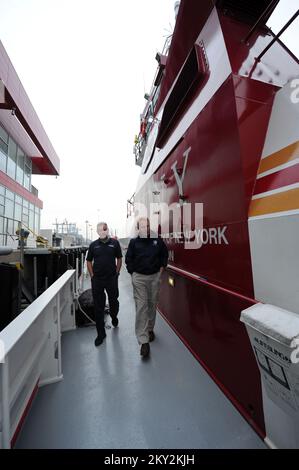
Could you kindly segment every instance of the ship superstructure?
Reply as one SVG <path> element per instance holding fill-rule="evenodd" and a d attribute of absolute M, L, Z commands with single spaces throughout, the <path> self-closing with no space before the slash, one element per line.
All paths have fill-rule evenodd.
<path fill-rule="evenodd" d="M 240 321 L 241 311 L 259 302 L 264 302 L 299 314 L 298 284 L 299 280 L 299 259 L 297 243 L 299 230 L 299 192 L 298 154 L 299 131 L 298 88 L 299 64 L 296 58 L 266 24 L 278 1 L 210 1 L 182 0 L 168 55 L 157 54 L 158 70 L 141 119 L 140 133 L 135 143 L 136 164 L 141 165 L 141 173 L 133 201 L 135 208 L 142 205 L 148 208 L 148 214 L 158 221 L 158 229 L 167 241 L 170 255 L 168 270 L 164 277 L 158 309 L 221 388 L 262 437 L 266 435 L 260 375 L 245 327 Z M 168 207 L 201 204 L 203 209 L 202 226 L 196 231 L 195 215 L 187 227 L 181 218 L 179 230 L 170 219 L 168 232 L 164 232 L 164 215 L 158 206 L 162 203 Z M 199 249 L 186 249 L 186 227 L 200 243 Z M 287 24 L 292 23 L 298 16 L 298 11 Z M 151 209 L 156 203 L 159 209 L 155 212 Z"/>

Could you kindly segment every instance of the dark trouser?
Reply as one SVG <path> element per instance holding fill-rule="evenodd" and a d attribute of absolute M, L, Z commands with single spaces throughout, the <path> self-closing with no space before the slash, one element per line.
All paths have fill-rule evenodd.
<path fill-rule="evenodd" d="M 94 303 L 95 316 L 97 332 L 99 337 L 105 336 L 104 319 L 104 315 L 106 298 L 105 291 L 107 292 L 108 297 L 110 314 L 112 318 L 116 318 L 119 310 L 119 303 L 118 298 L 119 294 L 118 287 L 118 274 L 113 276 L 105 279 L 98 278 L 94 276 L 91 281 L 92 287 L 92 291 Z"/>

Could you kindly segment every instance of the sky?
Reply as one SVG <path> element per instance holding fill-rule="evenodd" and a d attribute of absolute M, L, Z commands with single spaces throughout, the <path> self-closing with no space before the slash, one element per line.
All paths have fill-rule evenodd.
<path fill-rule="evenodd" d="M 134 192 L 140 170 L 134 163 L 133 147 L 135 134 L 139 132 L 139 118 L 145 104 L 144 94 L 150 90 L 157 66 L 155 59 L 156 53 L 162 50 L 166 36 L 174 29 L 174 0 L 26 0 L 0 0 L 0 38 L 60 159 L 60 176 L 33 175 L 32 184 L 38 188 L 40 197 L 44 205 L 41 218 L 41 228 L 51 228 L 56 219 L 61 222 L 65 219 L 76 224 L 84 237 L 86 233 L 86 221 L 88 221 L 89 238 L 96 238 L 96 223 L 103 220 L 121 236 L 125 227 L 126 217 L 126 202 Z M 281 0 L 280 4 L 269 23 L 276 32 L 292 15 L 298 7 L 298 0 Z M 298 19 L 282 38 L 299 57 Z"/>
<path fill-rule="evenodd" d="M 162 48 L 167 34 L 174 25 L 173 0 L 108 0 L 0 0 L 0 37 L 52 143 L 60 159 L 61 167 L 60 176 L 33 176 L 32 183 L 39 189 L 39 196 L 44 204 L 41 219 L 41 228 L 51 228 L 56 218 L 60 221 L 76 222 L 85 237 L 87 219 L 93 227 L 93 238 L 95 238 L 95 225 L 100 220 L 106 220 L 111 228 L 125 227 L 126 213 L 126 202 L 134 192 L 140 168 L 135 166 L 133 151 L 134 137 L 139 131 L 139 118 L 145 104 L 144 95 L 150 89 L 157 65 L 155 58 L 156 52 Z"/>

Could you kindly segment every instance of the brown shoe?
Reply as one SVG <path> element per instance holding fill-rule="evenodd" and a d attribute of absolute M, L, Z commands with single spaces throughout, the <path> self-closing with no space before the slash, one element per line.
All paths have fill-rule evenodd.
<path fill-rule="evenodd" d="M 150 342 L 154 341 L 155 337 L 155 335 L 154 331 L 149 331 L 149 342 Z"/>
<path fill-rule="evenodd" d="M 140 354 L 140 355 L 144 357 L 144 358 L 148 356 L 150 352 L 150 347 L 149 343 L 145 343 L 141 345 Z"/>

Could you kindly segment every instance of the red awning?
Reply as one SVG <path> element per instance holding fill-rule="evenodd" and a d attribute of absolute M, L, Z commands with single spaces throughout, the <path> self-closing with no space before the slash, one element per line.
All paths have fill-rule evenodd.
<path fill-rule="evenodd" d="M 32 160 L 32 170 L 34 174 L 40 174 L 59 175 L 60 161 L 46 133 L 12 64 L 0 40 L 0 122 L 6 130 L 23 150 Z"/>

